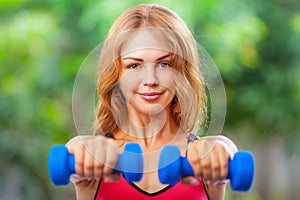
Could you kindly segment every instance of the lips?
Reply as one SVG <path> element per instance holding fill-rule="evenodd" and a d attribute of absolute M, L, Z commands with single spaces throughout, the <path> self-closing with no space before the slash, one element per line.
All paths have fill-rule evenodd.
<path fill-rule="evenodd" d="M 161 93 L 156 92 L 153 92 L 149 93 L 139 93 L 139 94 L 144 100 L 149 101 L 153 101 L 159 98 L 161 94 Z"/>

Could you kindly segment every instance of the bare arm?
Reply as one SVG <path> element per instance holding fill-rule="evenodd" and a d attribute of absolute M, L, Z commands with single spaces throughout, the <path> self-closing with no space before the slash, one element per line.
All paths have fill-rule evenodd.
<path fill-rule="evenodd" d="M 96 193 L 97 188 L 99 183 L 99 181 L 95 180 L 90 181 L 86 180 L 84 181 L 82 181 L 76 184 L 74 184 L 75 186 L 76 192 L 76 196 L 77 200 L 93 200 Z"/>

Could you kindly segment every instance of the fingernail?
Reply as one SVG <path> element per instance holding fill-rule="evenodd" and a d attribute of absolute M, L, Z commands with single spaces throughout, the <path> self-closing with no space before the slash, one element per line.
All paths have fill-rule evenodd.
<path fill-rule="evenodd" d="M 108 176 L 109 177 L 105 177 L 104 180 L 105 183 L 112 183 L 117 181 L 112 177 Z"/>
<path fill-rule="evenodd" d="M 196 179 L 190 179 L 189 184 L 192 185 L 199 185 L 199 181 Z"/>
<path fill-rule="evenodd" d="M 111 174 L 113 175 L 105 176 L 104 178 L 104 182 L 108 183 L 115 182 L 119 181 L 120 179 L 120 175 L 116 174 Z"/>
<path fill-rule="evenodd" d="M 104 180 L 105 183 L 111 183 L 116 181 L 111 177 L 105 177 Z"/>

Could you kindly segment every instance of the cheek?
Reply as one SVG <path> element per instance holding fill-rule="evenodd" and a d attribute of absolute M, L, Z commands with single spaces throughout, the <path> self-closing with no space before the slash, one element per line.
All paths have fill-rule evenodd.
<path fill-rule="evenodd" d="M 120 78 L 118 82 L 120 89 L 122 93 L 126 99 L 126 100 L 130 99 L 130 96 L 134 90 L 135 91 L 138 88 L 140 84 L 140 80 L 139 80 L 137 75 L 133 73 L 129 72 L 128 72 L 124 74 L 120 77 Z"/>
<path fill-rule="evenodd" d="M 166 88 L 174 93 L 175 93 L 175 85 L 174 74 L 172 73 L 163 73 L 159 74 L 159 78 L 158 76 L 161 85 L 162 85 Z"/>

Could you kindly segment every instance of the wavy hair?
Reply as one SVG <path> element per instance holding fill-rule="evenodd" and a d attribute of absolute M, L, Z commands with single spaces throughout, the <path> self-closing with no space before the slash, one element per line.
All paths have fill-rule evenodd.
<path fill-rule="evenodd" d="M 205 85 L 204 79 L 199 69 L 200 65 L 197 44 L 191 32 L 183 20 L 174 12 L 164 7 L 152 4 L 141 4 L 128 9 L 118 18 L 112 26 L 102 47 L 99 60 L 97 89 L 98 97 L 98 103 L 96 113 L 95 134 L 114 133 L 119 130 L 118 124 L 125 120 L 127 112 L 125 102 L 117 86 L 121 68 L 120 52 L 125 46 L 135 35 L 138 29 L 146 29 L 150 31 L 157 40 L 166 46 L 168 51 L 172 53 L 171 64 L 172 68 L 177 72 L 175 76 L 175 96 L 171 103 L 171 116 L 177 125 L 187 133 L 196 130 L 205 123 L 207 116 Z M 113 100 L 111 98 L 120 100 Z"/>

